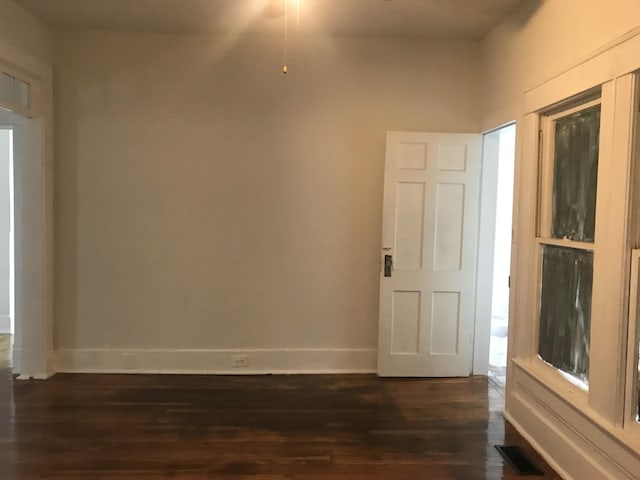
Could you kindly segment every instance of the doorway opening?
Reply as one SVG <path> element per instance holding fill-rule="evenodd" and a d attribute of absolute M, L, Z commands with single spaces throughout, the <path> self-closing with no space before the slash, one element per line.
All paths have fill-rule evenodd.
<path fill-rule="evenodd" d="M 13 142 L 14 132 L 13 127 L 0 125 L 0 368 L 11 367 L 15 330 L 14 297 L 13 215 Z"/>
<path fill-rule="evenodd" d="M 516 126 L 512 124 L 487 134 L 497 145 L 497 180 L 495 226 L 493 252 L 493 269 L 491 303 L 491 322 L 489 356 L 489 376 L 504 388 L 506 378 L 509 301 L 510 267 L 511 253 L 515 155 L 515 146 Z"/>

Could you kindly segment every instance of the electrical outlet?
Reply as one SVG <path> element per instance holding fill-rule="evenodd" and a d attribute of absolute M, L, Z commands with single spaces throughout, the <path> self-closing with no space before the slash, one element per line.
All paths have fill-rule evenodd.
<path fill-rule="evenodd" d="M 241 368 L 248 367 L 249 364 L 248 359 L 248 355 L 244 354 L 240 354 L 238 355 L 232 355 L 231 358 L 231 367 L 234 368 Z"/>

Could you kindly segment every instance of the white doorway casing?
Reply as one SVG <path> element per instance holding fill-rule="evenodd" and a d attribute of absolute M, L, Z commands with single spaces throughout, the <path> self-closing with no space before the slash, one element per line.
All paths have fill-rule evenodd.
<path fill-rule="evenodd" d="M 483 134 L 482 171 L 480 205 L 480 220 L 479 224 L 476 311 L 473 374 L 478 375 L 487 375 L 489 368 L 491 328 L 492 311 L 494 302 L 493 293 L 494 282 L 499 281 L 504 282 L 507 286 L 508 278 L 496 280 L 494 267 L 496 256 L 496 220 L 498 208 L 505 208 L 498 204 L 498 182 L 501 157 L 505 156 L 504 148 L 515 148 L 511 145 L 506 145 L 501 133 L 508 128 L 515 130 L 515 124 L 508 124 Z M 503 239 L 499 242 L 506 251 L 501 252 L 504 262 L 510 264 L 512 238 L 509 234 L 507 239 Z M 512 212 L 513 200 L 513 193 L 510 198 L 505 200 L 509 202 L 509 212 Z M 515 155 L 514 151 L 510 153 L 512 162 Z M 510 181 L 513 188 L 513 177 Z"/>
<path fill-rule="evenodd" d="M 12 255 L 9 253 L 13 251 L 11 238 L 12 234 L 11 218 L 12 206 L 12 176 L 11 167 L 13 152 L 13 132 L 12 128 L 3 127 L 0 123 L 0 334 L 13 334 L 12 309 Z"/>
<path fill-rule="evenodd" d="M 21 378 L 47 378 L 55 373 L 53 341 L 53 254 L 52 133 L 52 68 L 10 45 L 0 42 L 0 64 L 4 71 L 16 71 L 23 78 L 27 78 L 31 86 L 32 96 L 31 108 L 27 110 L 17 108 L 13 105 L 0 103 L 0 124 L 13 127 L 14 132 L 14 239 L 15 283 L 14 302 L 15 326 L 13 370 Z"/>
<path fill-rule="evenodd" d="M 15 328 L 13 365 L 15 373 L 19 373 L 21 378 L 48 378 L 52 373 L 53 347 L 51 321 L 46 314 L 46 250 L 45 241 L 46 231 L 44 191 L 44 172 L 42 143 L 43 135 L 42 119 L 27 119 L 16 114 L 3 112 L 0 118 L 9 120 L 14 128 L 14 180 L 15 238 L 14 242 L 15 276 L 14 300 Z"/>
<path fill-rule="evenodd" d="M 499 158 L 497 188 L 497 199 L 494 253 L 494 258 L 491 320 L 490 369 L 495 367 L 494 372 L 504 379 L 504 371 L 506 367 L 507 351 L 507 339 L 509 312 L 510 280 L 511 249 L 513 236 L 513 228 L 512 221 L 513 217 L 515 150 L 515 144 L 516 126 L 512 124 L 499 130 L 500 139 L 499 148 Z"/>

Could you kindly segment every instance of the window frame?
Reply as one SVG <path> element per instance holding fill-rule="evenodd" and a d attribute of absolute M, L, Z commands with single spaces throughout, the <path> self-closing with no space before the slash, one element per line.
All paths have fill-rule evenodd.
<path fill-rule="evenodd" d="M 629 217 L 630 229 L 629 237 L 632 249 L 630 259 L 629 306 L 627 328 L 627 359 L 625 367 L 624 417 L 622 422 L 624 431 L 633 438 L 640 439 L 640 281 L 640 139 L 640 70 L 634 74 L 634 91 L 632 97 L 633 115 L 630 128 L 632 133 L 630 150 L 632 167 L 631 176 L 632 187 L 630 200 L 632 204 Z"/>
<path fill-rule="evenodd" d="M 629 310 L 627 364 L 626 366 L 625 415 L 623 423 L 623 427 L 633 437 L 640 438 L 640 421 L 637 417 L 639 413 L 640 397 L 638 391 L 640 388 L 640 375 L 638 372 L 638 365 L 640 353 L 640 248 L 632 249 L 631 260 L 630 305 Z"/>
<path fill-rule="evenodd" d="M 639 469 L 640 437 L 623 427 L 626 412 L 625 399 L 627 368 L 629 290 L 631 250 L 631 186 L 640 184 L 632 182 L 631 126 L 639 104 L 631 101 L 638 80 L 635 74 L 639 69 L 640 29 L 636 29 L 556 72 L 543 81 L 527 86 L 523 93 L 516 165 L 516 206 L 514 224 L 514 261 L 512 265 L 512 287 L 505 415 L 544 442 L 557 440 L 559 434 L 571 447 L 555 453 L 565 455 L 577 449 L 600 471 L 619 468 L 630 476 Z M 601 88 L 602 100 L 600 143 L 607 153 L 606 158 L 599 157 L 599 165 L 606 163 L 606 184 L 615 188 L 607 188 L 607 230 L 596 234 L 600 247 L 604 249 L 606 261 L 593 266 L 607 282 L 593 288 L 605 290 L 605 299 L 592 307 L 591 346 L 588 396 L 559 376 L 555 370 L 535 360 L 534 340 L 538 332 L 536 292 L 538 273 L 536 236 L 537 218 L 540 116 L 555 107 L 596 88 Z M 599 175 L 599 194 L 603 180 Z M 575 472 L 585 471 L 577 466 Z"/>
<path fill-rule="evenodd" d="M 527 318 L 527 327 L 514 341 L 513 363 L 530 375 L 565 402 L 607 431 L 640 451 L 640 438 L 623 427 L 628 414 L 626 398 L 627 384 L 627 365 L 630 263 L 634 226 L 631 221 L 633 196 L 632 186 L 640 182 L 634 183 L 632 173 L 632 121 L 637 103 L 636 89 L 640 78 L 634 71 L 593 85 L 582 91 L 545 104 L 525 115 L 523 151 L 536 152 L 526 157 L 532 162 L 532 168 L 521 169 L 521 174 L 533 176 L 534 180 L 527 189 L 529 212 L 518 212 L 530 222 L 525 229 L 520 228 L 519 235 L 525 235 L 528 240 L 525 251 L 521 254 L 518 277 L 519 291 L 526 290 L 516 310 Z M 593 244 L 565 239 L 552 239 L 550 227 L 547 237 L 540 242 L 542 227 L 540 212 L 544 205 L 542 181 L 553 177 L 548 173 L 553 164 L 549 118 L 558 118 L 591 107 L 594 100 L 601 105 L 595 235 Z M 540 303 L 543 244 L 594 248 L 600 255 L 594 255 L 588 388 L 539 358 Z M 548 183 L 548 192 L 552 192 L 552 183 Z M 547 192 L 548 206 L 552 199 Z M 548 211 L 550 226 L 551 210 Z M 635 174 L 640 179 L 640 170 Z M 636 229 L 640 233 L 640 223 Z"/>
<path fill-rule="evenodd" d="M 593 250 L 595 254 L 596 239 L 592 242 L 584 242 L 551 237 L 554 171 L 555 155 L 554 157 L 555 121 L 579 112 L 587 110 L 599 105 L 602 111 L 602 100 L 599 93 L 590 94 L 579 102 L 574 101 L 564 108 L 557 108 L 552 111 L 541 116 L 542 153 L 540 157 L 540 164 L 541 174 L 539 178 L 539 190 L 540 200 L 538 208 L 538 214 L 537 239 L 543 239 L 546 244 L 571 248 Z M 596 213 L 597 211 L 597 199 L 596 201 Z"/>
<path fill-rule="evenodd" d="M 552 238 L 552 212 L 555 157 L 555 126 L 557 120 L 599 106 L 602 116 L 603 102 L 601 92 L 598 87 L 538 113 L 539 124 L 537 205 L 535 239 L 535 258 L 537 269 L 535 288 L 535 319 L 533 332 L 532 359 L 532 367 L 565 391 L 566 395 L 579 403 L 582 408 L 588 401 L 589 384 L 582 381 L 546 362 L 539 354 L 539 346 L 542 284 L 543 246 L 559 247 L 592 252 L 595 266 L 599 246 L 597 233 L 593 242 L 576 241 L 568 238 Z M 598 187 L 596 195 L 596 233 L 599 217 L 598 213 L 602 198 Z M 600 161 L 603 145 L 599 144 L 598 178 L 600 175 Z M 591 318 L 593 319 L 593 294 Z M 592 289 L 595 282 L 595 268 Z M 598 133 L 602 136 L 602 128 Z"/>

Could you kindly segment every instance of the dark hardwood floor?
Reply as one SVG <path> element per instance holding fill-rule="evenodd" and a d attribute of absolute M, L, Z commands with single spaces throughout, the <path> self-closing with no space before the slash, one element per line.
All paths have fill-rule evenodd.
<path fill-rule="evenodd" d="M 11 368 L 11 360 L 12 348 L 11 344 L 12 340 L 12 336 L 10 335 L 0 334 L 0 369 L 7 368 Z"/>
<path fill-rule="evenodd" d="M 559 478 L 502 418 L 503 398 L 498 386 L 481 377 L 465 379 L 379 379 L 372 375 L 267 376 L 231 377 L 208 376 L 102 375 L 76 375 L 60 374 L 47 381 L 15 381 L 7 368 L 0 370 L 0 480 L 29 479 L 242 479 L 280 480 L 289 479 L 437 479 L 520 479 L 509 465 L 505 465 L 493 445 L 507 443 L 520 445 L 545 472 L 545 478 Z"/>

